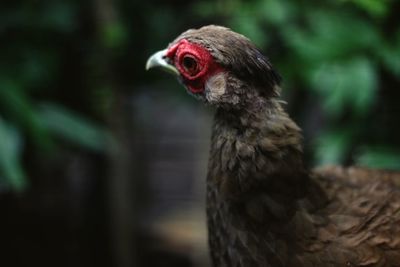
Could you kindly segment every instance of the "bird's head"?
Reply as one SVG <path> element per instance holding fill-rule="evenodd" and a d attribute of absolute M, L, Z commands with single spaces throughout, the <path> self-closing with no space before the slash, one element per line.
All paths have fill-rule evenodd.
<path fill-rule="evenodd" d="M 196 29 L 188 30 L 175 39 L 167 48 L 152 55 L 147 61 L 146 68 L 160 67 L 177 75 L 183 84 L 191 94 L 207 102 L 218 106 L 233 107 L 241 107 L 257 98 L 268 98 L 278 95 L 280 77 L 273 69 L 269 61 L 248 38 L 225 27 L 211 25 Z"/>

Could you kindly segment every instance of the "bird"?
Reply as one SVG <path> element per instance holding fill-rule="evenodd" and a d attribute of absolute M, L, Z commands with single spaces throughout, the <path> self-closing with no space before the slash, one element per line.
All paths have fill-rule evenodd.
<path fill-rule="evenodd" d="M 146 69 L 159 67 L 175 75 L 188 93 L 215 110 L 211 138 L 206 185 L 206 207 L 209 249 L 212 266 L 241 267 L 261 266 L 266 267 L 281 267 L 400 266 L 400 172 L 387 170 L 378 170 L 354 166 L 347 167 L 331 166 L 310 168 L 306 166 L 303 154 L 303 138 L 301 129 L 289 116 L 283 107 L 283 102 L 280 97 L 281 77 L 268 59 L 247 37 L 228 28 L 216 25 L 210 25 L 184 31 L 164 49 L 148 57 Z"/>

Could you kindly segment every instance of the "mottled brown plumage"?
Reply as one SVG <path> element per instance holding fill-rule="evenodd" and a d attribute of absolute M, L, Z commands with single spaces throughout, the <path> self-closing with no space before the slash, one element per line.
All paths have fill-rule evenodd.
<path fill-rule="evenodd" d="M 230 267 L 273 266 L 301 267 L 318 266 L 400 266 L 400 173 L 354 168 L 331 167 L 309 171 L 304 167 L 302 153 L 302 136 L 299 128 L 284 111 L 279 100 L 279 76 L 272 68 L 271 64 L 248 39 L 223 27 L 209 26 L 185 32 L 169 45 L 168 54 L 162 58 L 180 69 L 180 79 L 190 92 L 203 101 L 217 108 L 213 128 L 207 182 L 207 210 L 210 249 L 213 265 Z M 196 75 L 201 72 L 203 52 L 195 53 L 200 47 L 212 54 L 212 74 Z M 182 39 L 189 41 L 179 50 Z M 189 90 L 194 85 L 202 91 Z M 186 60 L 186 56 L 194 57 L 194 61 Z M 184 73 L 188 68 L 190 75 Z"/>

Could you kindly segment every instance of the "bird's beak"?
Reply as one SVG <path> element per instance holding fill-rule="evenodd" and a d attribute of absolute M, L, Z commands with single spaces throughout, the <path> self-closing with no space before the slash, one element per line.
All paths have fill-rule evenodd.
<path fill-rule="evenodd" d="M 148 70 L 155 67 L 160 67 L 164 70 L 175 75 L 179 75 L 179 73 L 177 69 L 171 64 L 168 63 L 166 59 L 167 49 L 164 50 L 160 51 L 159 51 L 150 56 L 146 63 L 146 70 Z"/>

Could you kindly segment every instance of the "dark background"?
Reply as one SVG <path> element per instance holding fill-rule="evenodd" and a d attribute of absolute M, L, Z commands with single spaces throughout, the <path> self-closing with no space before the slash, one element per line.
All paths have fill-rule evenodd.
<path fill-rule="evenodd" d="M 159 71 L 145 72 L 144 65 L 149 55 L 163 48 L 184 30 L 212 23 L 225 25 L 251 38 L 270 59 L 284 78 L 283 94 L 288 112 L 304 130 L 306 157 L 311 166 L 326 164 L 359 165 L 389 169 L 400 169 L 400 34 L 399 1 L 352 0 L 304 1 L 272 0 L 164 1 L 61 0 L 43 1 L 1 0 L 0 12 L 0 266 L 122 266 L 208 266 L 203 198 L 212 111 L 189 97 L 173 77 Z"/>

